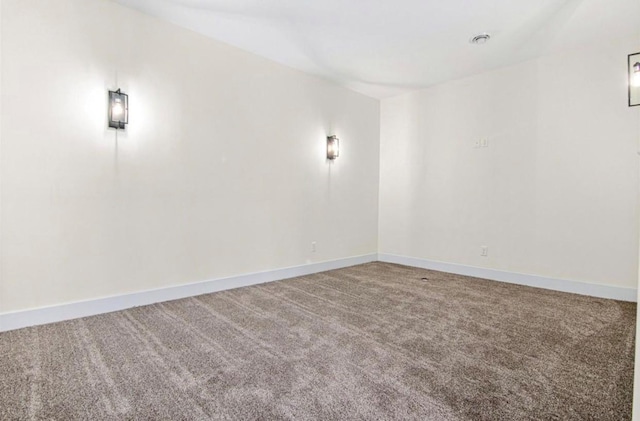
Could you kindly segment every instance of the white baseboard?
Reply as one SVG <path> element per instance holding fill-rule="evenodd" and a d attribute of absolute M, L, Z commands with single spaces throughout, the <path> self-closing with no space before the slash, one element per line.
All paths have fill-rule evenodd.
<path fill-rule="evenodd" d="M 122 310 L 130 308 L 236 288 L 296 277 L 376 261 L 378 254 L 371 254 L 335 260 L 236 276 L 134 293 L 64 304 L 9 313 L 0 314 L 0 332 L 23 328 Z"/>
<path fill-rule="evenodd" d="M 434 261 L 423 259 L 382 253 L 378 255 L 378 260 L 382 262 L 393 263 L 474 277 L 559 291 L 610 299 L 633 302 L 637 302 L 637 290 L 633 288 L 628 288 L 595 284 L 568 280 L 548 278 L 541 276 L 509 272 L 491 269 Z"/>
<path fill-rule="evenodd" d="M 549 278 L 545 277 L 435 261 L 383 253 L 365 255 L 329 261 L 236 276 L 134 293 L 8 313 L 0 314 L 0 332 L 123 310 L 130 308 L 220 291 L 306 275 L 376 261 L 392 263 L 499 281 L 591 296 L 633 302 L 637 302 L 637 289 L 593 284 L 575 281 Z"/>

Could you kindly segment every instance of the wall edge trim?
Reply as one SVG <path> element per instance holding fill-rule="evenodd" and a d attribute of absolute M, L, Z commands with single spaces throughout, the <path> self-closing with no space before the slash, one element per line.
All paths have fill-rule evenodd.
<path fill-rule="evenodd" d="M 378 253 L 378 260 L 387 263 L 392 263 L 474 277 L 509 283 L 528 286 L 601 298 L 632 302 L 637 302 L 637 289 L 589 283 L 578 281 L 545 277 L 537 275 L 526 274 L 458 264 L 385 253 Z"/>
<path fill-rule="evenodd" d="M 264 271 L 202 281 L 198 282 L 93 299 L 37 308 L 4 313 L 0 313 L 0 332 L 10 331 L 27 327 L 41 325 L 124 310 L 131 308 L 196 296 L 221 291 L 287 279 L 377 261 L 377 253 L 363 255 Z"/>

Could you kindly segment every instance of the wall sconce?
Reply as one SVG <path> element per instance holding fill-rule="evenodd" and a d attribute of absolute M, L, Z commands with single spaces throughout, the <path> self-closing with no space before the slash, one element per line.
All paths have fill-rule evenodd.
<path fill-rule="evenodd" d="M 640 106 L 640 52 L 638 53 L 628 55 L 628 64 L 629 86 L 629 107 Z"/>
<path fill-rule="evenodd" d="M 109 100 L 108 121 L 109 127 L 117 129 L 125 129 L 125 125 L 128 124 L 128 94 L 122 93 L 119 88 L 117 91 L 109 91 Z"/>
<path fill-rule="evenodd" d="M 332 160 L 334 160 L 339 157 L 339 139 L 334 135 L 327 137 L 327 159 Z"/>

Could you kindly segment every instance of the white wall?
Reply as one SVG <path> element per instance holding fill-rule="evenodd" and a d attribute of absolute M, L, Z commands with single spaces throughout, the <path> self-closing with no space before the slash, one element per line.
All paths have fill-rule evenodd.
<path fill-rule="evenodd" d="M 0 313 L 9 312 L 302 264 L 379 252 L 614 286 L 636 288 L 638 255 L 637 144 L 640 132 L 635 111 L 626 107 L 626 54 L 639 48 L 633 39 L 544 58 L 383 101 L 381 118 L 377 101 L 146 16 L 105 0 L 2 0 L 2 116 L 0 130 Z M 114 131 L 106 129 L 106 90 L 114 87 L 119 86 L 131 95 L 131 124 L 116 142 Z M 324 157 L 324 136 L 335 133 L 341 137 L 343 149 L 338 161 L 329 164 Z M 476 139 L 488 137 L 489 148 L 473 148 Z M 489 245 L 489 257 L 480 257 L 480 245 Z M 379 121 L 383 156 L 379 169 Z M 380 217 L 378 222 L 378 173 L 380 177 Z M 309 242 L 317 241 L 318 251 L 312 254 Z"/>
<path fill-rule="evenodd" d="M 379 249 L 383 253 L 612 286 L 636 288 L 638 268 L 639 182 L 637 149 L 640 136 L 637 113 L 627 107 L 626 55 L 639 48 L 636 38 L 547 57 L 382 101 L 381 110 L 381 163 Z M 484 137 L 488 138 L 489 148 L 474 148 L 474 141 Z M 480 257 L 481 245 L 489 246 L 489 257 Z"/>
<path fill-rule="evenodd" d="M 0 313 L 33 308 L 308 263 L 377 252 L 379 137 L 379 102 L 104 0 L 3 0 L 2 5 L 2 184 Z M 130 126 L 117 138 L 106 126 L 106 90 L 118 87 L 130 94 Z M 325 135 L 336 134 L 342 139 L 341 157 L 333 164 L 325 160 Z M 310 242 L 317 241 L 317 252 L 312 253 Z"/>
<path fill-rule="evenodd" d="M 636 316 L 636 332 L 635 355 L 634 373 L 633 406 L 632 417 L 633 421 L 640 421 L 640 339 L 640 323 L 637 322 L 640 320 L 640 306 L 638 306 Z M 634 110 L 635 117 L 639 128 L 640 126 L 640 107 L 635 107 Z M 640 156 L 640 131 L 639 129 L 638 140 L 638 153 Z M 640 288 L 637 289 L 637 302 L 640 303 Z M 640 266 L 638 269 L 639 275 L 638 283 L 640 286 Z M 640 185 L 637 192 L 639 199 L 640 197 Z M 640 230 L 638 233 L 640 239 Z"/>

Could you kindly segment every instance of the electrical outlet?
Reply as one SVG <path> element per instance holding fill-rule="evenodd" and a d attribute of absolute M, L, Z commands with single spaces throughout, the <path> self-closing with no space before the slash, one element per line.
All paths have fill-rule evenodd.
<path fill-rule="evenodd" d="M 481 138 L 480 141 L 480 147 L 488 147 L 488 138 Z"/>
<path fill-rule="evenodd" d="M 483 257 L 487 257 L 488 255 L 488 246 L 481 246 L 481 256 Z"/>
<path fill-rule="evenodd" d="M 311 252 L 315 252 L 317 251 L 316 242 L 314 241 L 315 242 L 311 242 Z"/>
<path fill-rule="evenodd" d="M 474 143 L 474 148 L 480 148 L 481 146 L 481 139 L 476 139 Z"/>

